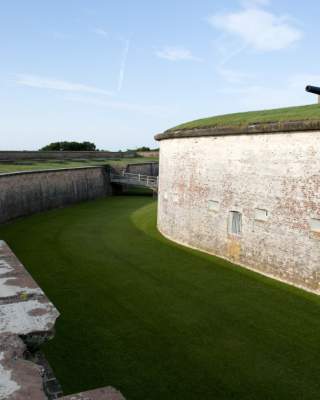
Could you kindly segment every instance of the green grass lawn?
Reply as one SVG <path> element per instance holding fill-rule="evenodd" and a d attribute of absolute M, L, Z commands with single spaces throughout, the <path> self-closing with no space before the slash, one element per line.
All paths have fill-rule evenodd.
<path fill-rule="evenodd" d="M 72 168 L 76 167 L 80 167 L 106 165 L 106 164 L 117 167 L 115 166 L 123 167 L 128 164 L 135 163 L 145 163 L 151 161 L 158 161 L 158 158 L 152 158 L 138 157 L 134 158 L 110 159 L 100 160 L 96 160 L 70 161 L 59 161 L 61 160 L 53 161 L 24 161 L 27 163 L 32 165 L 20 165 L 4 163 L 0 163 L 0 173 L 6 173 L 22 171 L 27 171 L 49 169 Z"/>
<path fill-rule="evenodd" d="M 316 104 L 310 105 L 267 110 L 237 113 L 215 116 L 201 119 L 181 124 L 169 130 L 214 127 L 220 125 L 236 125 L 241 126 L 255 123 L 259 123 L 283 121 L 310 120 L 320 120 L 320 105 Z"/>
<path fill-rule="evenodd" d="M 233 265 L 225 261 L 175 244 L 163 238 L 156 230 L 156 203 L 148 196 L 119 196 L 86 203 L 25 218 L 0 227 L 0 238 L 6 240 L 60 311 L 61 315 L 56 326 L 56 337 L 44 347 L 45 353 L 67 393 L 108 385 L 112 385 L 120 389 L 128 400 L 215 400 L 219 399 L 252 400 L 314 400 L 320 397 L 320 298 Z"/>

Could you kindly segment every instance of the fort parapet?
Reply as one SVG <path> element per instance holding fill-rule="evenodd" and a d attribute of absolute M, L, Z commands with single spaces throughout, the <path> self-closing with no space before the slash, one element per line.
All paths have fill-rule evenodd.
<path fill-rule="evenodd" d="M 261 123 L 239 126 L 225 125 L 203 128 L 170 130 L 156 136 L 160 143 L 160 157 L 158 217 L 158 228 L 166 236 L 172 240 L 226 259 L 264 274 L 316 293 L 320 293 L 320 120 Z"/>

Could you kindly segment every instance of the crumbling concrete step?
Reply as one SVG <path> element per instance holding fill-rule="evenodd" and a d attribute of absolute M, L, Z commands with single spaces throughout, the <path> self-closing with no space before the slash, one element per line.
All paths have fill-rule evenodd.
<path fill-rule="evenodd" d="M 50 400 L 55 399 L 62 394 L 60 386 L 44 361 L 39 362 L 40 353 L 36 352 L 44 341 L 53 338 L 55 321 L 58 317 L 59 313 L 11 250 L 5 242 L 0 240 L 0 400 Z M 124 400 L 120 392 L 110 387 L 100 389 L 59 398 L 66 400 Z"/>
<path fill-rule="evenodd" d="M 79 394 L 72 395 L 66 396 L 61 398 L 61 400 L 125 400 L 121 393 L 115 389 L 111 387 L 105 387 L 107 388 L 102 388 L 94 390 L 79 393 Z"/>

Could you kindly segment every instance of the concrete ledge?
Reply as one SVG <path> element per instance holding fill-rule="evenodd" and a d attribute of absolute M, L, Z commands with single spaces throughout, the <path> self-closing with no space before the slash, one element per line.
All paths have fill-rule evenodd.
<path fill-rule="evenodd" d="M 111 387 L 105 387 L 107 388 L 103 388 L 85 392 L 79 393 L 80 394 L 66 396 L 61 398 L 61 400 L 125 400 L 121 393 L 113 388 Z"/>
<path fill-rule="evenodd" d="M 0 241 L 0 384 L 0 399 L 15 400 L 38 400 L 47 399 L 43 387 L 41 367 L 25 359 L 27 350 L 35 350 L 45 341 L 53 337 L 55 320 L 60 316 L 56 309 L 13 253 L 5 242 Z"/>
<path fill-rule="evenodd" d="M 0 334 L 4 334 L 8 333 L 26 337 L 30 336 L 33 343 L 40 345 L 45 340 L 53 336 L 54 324 L 59 315 L 57 310 L 45 295 L 4 241 L 0 241 Z"/>
<path fill-rule="evenodd" d="M 20 262 L 5 242 L 0 240 L 0 400 L 49 400 L 56 399 L 59 394 L 52 392 L 49 383 L 56 380 L 53 375 L 49 381 L 47 368 L 36 361 L 35 353 L 43 343 L 54 336 L 54 326 L 59 313 Z M 64 397 L 63 400 L 125 400 L 120 392 L 110 387 L 108 387 Z"/>
<path fill-rule="evenodd" d="M 16 335 L 6 334 L 2 334 L 0 337 L 0 399 L 7 400 L 43 400 L 47 399 L 43 386 L 42 371 L 40 367 L 34 363 L 25 359 L 24 355 L 27 350 L 27 347 L 20 337 Z"/>
<path fill-rule="evenodd" d="M 313 131 L 320 131 L 320 120 L 303 120 L 301 121 L 284 121 L 278 122 L 258 123 L 246 125 L 219 125 L 212 127 L 208 127 L 188 129 L 171 130 L 155 135 L 155 139 L 158 141 L 169 139 L 194 137 L 215 136 L 221 136 L 255 134 L 268 134 L 277 133 Z"/>

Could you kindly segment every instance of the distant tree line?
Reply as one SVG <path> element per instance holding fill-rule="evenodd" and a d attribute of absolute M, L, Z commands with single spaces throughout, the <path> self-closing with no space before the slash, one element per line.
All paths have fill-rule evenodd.
<path fill-rule="evenodd" d="M 82 142 L 68 141 L 62 141 L 60 142 L 54 142 L 47 145 L 40 149 L 39 151 L 109 151 L 107 150 L 99 150 L 97 149 L 95 144 L 87 141 Z M 158 148 L 152 149 L 149 147 L 144 146 L 134 149 L 128 149 L 125 151 L 130 152 L 139 152 L 158 151 L 159 149 Z M 119 150 L 119 152 L 124 152 L 121 150 Z"/>
<path fill-rule="evenodd" d="M 83 142 L 82 143 L 73 141 L 71 142 L 65 141 L 61 141 L 63 142 L 55 142 L 41 148 L 40 151 L 97 151 L 96 146 L 95 144 L 87 141 Z"/>
<path fill-rule="evenodd" d="M 143 147 L 139 147 L 135 149 L 128 149 L 127 151 L 145 152 L 152 151 L 159 151 L 159 148 L 151 149 L 150 147 L 142 146 Z"/>

